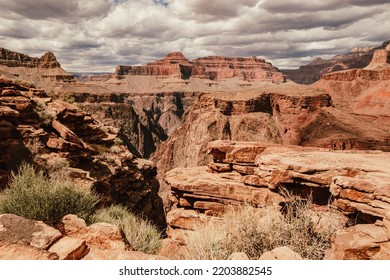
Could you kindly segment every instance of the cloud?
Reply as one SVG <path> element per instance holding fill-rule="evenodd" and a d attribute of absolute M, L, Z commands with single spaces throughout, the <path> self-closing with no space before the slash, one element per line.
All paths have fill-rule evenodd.
<path fill-rule="evenodd" d="M 111 0 L 68 0 L 64 1 L 52 0 L 40 0 L 36 1 L 24 0 L 14 0 L 10 1 L 3 1 L 2 6 L 0 9 L 0 13 L 3 17 L 15 19 L 22 17 L 25 19 L 40 20 L 44 19 L 61 20 L 80 20 L 86 17 L 102 15 L 108 12 L 112 5 Z"/>
<path fill-rule="evenodd" d="M 296 67 L 318 56 L 328 57 L 336 54 L 348 52 L 349 48 L 370 45 L 378 45 L 383 41 L 389 39 L 388 26 L 390 26 L 390 3 L 386 0 L 336 0 L 320 1 L 292 0 L 287 2 L 279 0 L 87 0 L 41 0 L 37 1 L 23 0 L 4 1 L 0 7 L 0 42 L 2 47 L 40 57 L 45 51 L 52 50 L 64 68 L 71 71 L 113 71 L 117 64 L 145 64 L 160 58 L 172 51 L 181 51 L 190 59 L 210 55 L 243 56 L 254 56 L 263 57 L 279 67 Z"/>

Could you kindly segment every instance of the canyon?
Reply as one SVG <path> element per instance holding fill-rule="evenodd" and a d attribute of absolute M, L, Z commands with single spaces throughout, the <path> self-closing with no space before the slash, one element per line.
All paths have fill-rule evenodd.
<path fill-rule="evenodd" d="M 186 244 L 185 235 L 197 225 L 220 219 L 232 207 L 242 207 L 283 209 L 292 199 L 284 194 L 285 190 L 297 199 L 311 201 L 310 210 L 313 223 L 320 227 L 335 226 L 330 248 L 323 255 L 323 259 L 389 259 L 390 253 L 390 172 L 389 160 L 390 144 L 390 45 L 387 40 L 381 46 L 355 49 L 346 55 L 339 55 L 328 61 L 318 59 L 308 66 L 303 66 L 297 71 L 281 71 L 263 59 L 211 56 L 189 60 L 180 52 L 170 53 L 164 58 L 143 66 L 118 65 L 112 74 L 95 75 L 79 80 L 62 68 L 51 52 L 37 59 L 1 48 L 0 73 L 0 148 L 0 189 L 6 187 L 11 173 L 24 161 L 32 162 L 50 174 L 54 165 L 65 161 L 71 179 L 81 185 L 90 186 L 102 196 L 99 207 L 120 204 L 151 221 L 166 233 L 168 246 L 157 256 L 129 254 L 119 236 L 120 249 L 104 256 L 99 246 L 89 239 L 87 232 L 102 225 L 85 225 L 74 217 L 67 217 L 80 227 L 74 231 L 55 233 L 54 241 L 37 250 L 32 244 L 16 244 L 0 234 L 0 246 L 9 258 L 17 258 L 15 252 L 23 247 L 32 258 L 69 258 L 73 254 L 57 251 L 54 256 L 49 249 L 68 238 L 77 244 L 78 259 L 92 258 L 178 258 Z M 0 223 L 5 227 L 13 221 L 22 217 L 0 215 Z M 110 228 L 114 237 L 119 229 Z M 98 235 L 104 238 L 104 229 Z M 31 224 L 36 221 L 20 221 Z"/>

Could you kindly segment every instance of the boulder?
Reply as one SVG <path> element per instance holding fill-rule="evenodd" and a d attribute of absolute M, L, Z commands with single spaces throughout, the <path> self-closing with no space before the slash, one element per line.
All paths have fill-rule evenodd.
<path fill-rule="evenodd" d="M 86 244 L 85 240 L 80 239 L 66 236 L 59 240 L 48 249 L 48 251 L 54 253 L 58 255 L 60 260 L 78 260 L 82 258 L 88 254 L 89 250 L 88 246 Z"/>
<path fill-rule="evenodd" d="M 62 237 L 61 232 L 39 221 L 30 220 L 16 215 L 10 214 L 2 214 L 0 217 L 0 241 L 10 243 L 15 243 L 28 245 L 40 249 L 46 249 L 50 247 L 54 242 Z"/>
<path fill-rule="evenodd" d="M 389 240 L 384 228 L 382 226 L 378 226 L 374 224 L 359 224 L 348 228 L 337 231 L 332 237 L 332 247 L 335 257 L 342 260 L 349 259 L 360 260 L 377 258 L 381 256 L 383 257 L 388 254 L 384 252 L 388 249 Z M 382 254 L 378 254 L 381 250 L 381 246 L 383 248 Z"/>
<path fill-rule="evenodd" d="M 259 260 L 303 260 L 302 256 L 301 256 L 290 248 L 285 246 L 281 247 L 278 247 L 272 250 L 265 253 L 261 256 L 260 256 Z"/>

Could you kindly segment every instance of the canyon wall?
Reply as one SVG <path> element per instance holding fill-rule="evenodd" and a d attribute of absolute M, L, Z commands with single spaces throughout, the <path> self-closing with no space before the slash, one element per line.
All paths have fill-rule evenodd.
<path fill-rule="evenodd" d="M 48 98 L 44 91 L 21 86 L 3 77 L 0 80 L 0 146 L 2 151 L 0 159 L 0 189 L 6 186 L 11 171 L 16 171 L 17 167 L 24 161 L 32 163 L 51 174 L 58 169 L 63 167 L 69 178 L 78 184 L 92 187 L 97 193 L 101 195 L 100 206 L 108 206 L 112 204 L 122 204 L 134 212 L 145 216 L 161 228 L 165 228 L 165 218 L 162 207 L 162 201 L 158 195 L 159 184 L 156 178 L 156 167 L 153 162 L 135 157 L 122 142 L 119 138 L 118 130 L 113 127 L 103 125 L 91 116 L 75 106 L 63 101 Z"/>
<path fill-rule="evenodd" d="M 357 68 L 360 69 L 365 67 L 369 65 L 373 57 L 376 50 L 385 50 L 390 41 L 386 41 L 380 46 L 376 47 L 372 47 L 354 48 L 347 54 L 337 55 L 330 59 L 329 60 L 325 59 L 317 58 L 310 63 L 310 64 L 299 67 L 299 69 L 286 69 L 280 70 L 292 80 L 297 83 L 304 84 L 311 84 L 321 79 L 322 75 L 337 71 Z"/>

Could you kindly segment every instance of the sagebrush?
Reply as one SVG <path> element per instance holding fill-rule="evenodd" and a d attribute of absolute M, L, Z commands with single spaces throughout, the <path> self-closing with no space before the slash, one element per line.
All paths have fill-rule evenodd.
<path fill-rule="evenodd" d="M 40 171 L 36 171 L 33 166 L 26 164 L 22 164 L 17 173 L 12 173 L 8 187 L 4 191 L 0 193 L 0 213 L 8 213 L 18 215 L 28 219 L 39 220 L 53 226 L 57 224 L 63 216 L 70 214 L 74 214 L 81 218 L 88 220 L 93 213 L 100 198 L 88 188 L 80 187 L 62 177 L 49 178 Z"/>
<path fill-rule="evenodd" d="M 335 229 L 327 229 L 321 232 L 317 232 L 313 230 L 314 226 L 308 210 L 311 201 L 303 201 L 290 197 L 290 201 L 284 207 L 283 214 L 277 209 L 272 207 L 263 209 L 248 207 L 233 208 L 225 213 L 221 220 L 211 221 L 205 224 L 200 224 L 186 236 L 187 252 L 186 258 L 191 259 L 216 260 L 227 259 L 233 252 L 244 252 L 248 255 L 250 259 L 257 259 L 264 253 L 278 247 L 286 246 L 298 253 L 304 258 L 317 260 L 323 258 L 325 250 L 330 247 L 330 237 Z"/>
<path fill-rule="evenodd" d="M 128 211 L 124 206 L 115 205 L 108 208 L 98 210 L 92 217 L 92 222 L 105 222 L 117 225 L 124 233 L 128 242 L 133 250 L 140 251 L 149 254 L 153 254 L 157 253 L 161 246 L 161 235 L 157 228 L 147 221 L 139 217 Z"/>

